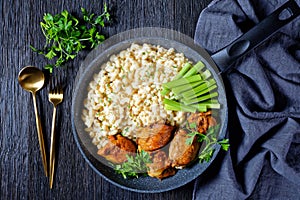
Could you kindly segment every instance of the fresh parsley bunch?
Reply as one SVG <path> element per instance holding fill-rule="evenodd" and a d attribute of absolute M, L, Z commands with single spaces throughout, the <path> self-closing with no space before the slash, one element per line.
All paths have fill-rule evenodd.
<path fill-rule="evenodd" d="M 110 20 L 110 15 L 107 8 L 107 4 L 104 4 L 104 10 L 101 15 L 97 16 L 93 13 L 88 13 L 86 9 L 81 8 L 81 12 L 83 16 L 83 19 L 79 19 L 75 17 L 65 10 L 58 14 L 52 15 L 48 13 L 44 15 L 43 22 L 40 23 L 41 29 L 46 39 L 45 45 L 42 49 L 38 49 L 32 46 L 30 46 L 32 50 L 40 54 L 44 55 L 47 59 L 52 60 L 56 58 L 55 64 L 49 64 L 44 67 L 49 70 L 51 74 L 54 67 L 59 67 L 66 63 L 66 62 L 75 58 L 82 49 L 88 48 L 92 49 L 102 42 L 103 42 L 105 38 L 104 35 L 100 34 L 97 27 L 105 27 L 105 22 Z"/>

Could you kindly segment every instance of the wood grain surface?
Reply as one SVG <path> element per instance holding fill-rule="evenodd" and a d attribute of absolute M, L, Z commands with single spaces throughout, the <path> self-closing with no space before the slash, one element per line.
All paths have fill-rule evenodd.
<path fill-rule="evenodd" d="M 28 1 L 16 0 L 3 0 L 0 5 L 1 12 L 0 21 L 1 25 L 0 34 L 1 53 L 0 58 L 0 113 L 0 150 L 0 199 L 110 199 L 114 200 L 121 199 L 147 199 L 151 200 L 158 199 L 192 199 L 193 182 L 173 191 L 156 194 L 142 194 L 128 191 L 118 188 L 97 175 L 85 161 L 79 151 L 73 138 L 71 123 L 71 104 L 74 82 L 79 66 L 89 51 L 84 51 L 73 61 L 69 63 L 67 68 L 59 71 L 64 75 L 66 83 L 63 103 L 58 107 L 57 122 L 57 156 L 56 171 L 53 189 L 49 190 L 49 180 L 44 175 L 39 149 L 32 99 L 31 95 L 19 86 L 17 78 L 20 69 L 29 64 L 41 68 L 49 62 L 37 53 L 32 52 L 29 46 L 42 47 L 45 42 L 39 25 L 44 13 L 56 14 L 65 9 L 75 15 L 79 15 L 81 6 L 92 12 L 101 14 L 103 6 L 103 1 L 89 0 L 58 0 L 48 1 L 32 0 Z M 198 17 L 202 9 L 206 7 L 211 0 L 107 0 L 107 4 L 112 15 L 113 22 L 102 30 L 106 37 L 134 28 L 150 26 L 170 28 L 176 30 L 193 37 Z M 47 148 L 47 155 L 49 155 L 52 110 L 52 106 L 48 99 L 47 85 L 37 95 L 37 101 Z"/>

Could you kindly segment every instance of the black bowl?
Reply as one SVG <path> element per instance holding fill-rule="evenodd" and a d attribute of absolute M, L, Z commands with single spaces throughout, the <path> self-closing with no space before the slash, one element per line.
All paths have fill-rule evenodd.
<path fill-rule="evenodd" d="M 209 166 L 213 161 L 220 149 L 219 145 L 215 145 L 215 151 L 214 155 L 210 161 L 206 163 L 202 163 L 196 162 L 188 167 L 178 171 L 174 176 L 160 180 L 150 177 L 131 178 L 125 179 L 120 175 L 115 173 L 114 169 L 108 166 L 98 154 L 96 146 L 92 144 L 92 140 L 89 135 L 85 130 L 85 126 L 81 117 L 84 107 L 83 102 L 87 95 L 87 88 L 92 79 L 94 74 L 99 73 L 102 64 L 108 61 L 110 56 L 118 53 L 122 50 L 127 49 L 133 43 L 141 44 L 146 43 L 157 45 L 167 48 L 173 48 L 178 52 L 184 53 L 187 58 L 194 62 L 201 60 L 205 63 L 207 68 L 211 71 L 218 85 L 219 101 L 222 106 L 218 112 L 218 116 L 221 126 L 218 138 L 222 139 L 226 136 L 227 122 L 227 102 L 223 83 L 217 68 L 206 51 L 200 47 L 194 44 L 194 40 L 185 35 L 169 29 L 148 27 L 130 30 L 111 37 L 92 51 L 89 54 L 81 65 L 76 78 L 72 101 L 72 122 L 73 134 L 78 147 L 84 158 L 93 169 L 101 176 L 105 179 L 121 188 L 137 192 L 150 193 L 156 193 L 171 190 L 182 186 L 190 182 L 202 174 Z"/>

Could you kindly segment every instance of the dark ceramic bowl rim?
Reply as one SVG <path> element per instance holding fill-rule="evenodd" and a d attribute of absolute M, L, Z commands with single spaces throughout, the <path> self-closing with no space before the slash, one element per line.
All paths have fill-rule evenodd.
<path fill-rule="evenodd" d="M 157 193 L 172 190 L 185 185 L 200 176 L 211 164 L 214 160 L 220 149 L 219 145 L 215 145 L 215 152 L 211 160 L 207 163 L 195 163 L 190 167 L 178 171 L 176 175 L 165 179 L 161 181 L 151 177 L 142 177 L 135 179 L 124 179 L 121 175 L 117 175 L 112 169 L 107 169 L 101 163 L 99 158 L 95 158 L 95 146 L 93 145 L 89 136 L 84 130 L 84 125 L 81 119 L 81 114 L 83 107 L 83 100 L 86 93 L 88 83 L 90 82 L 93 75 L 101 70 L 101 63 L 105 62 L 110 56 L 126 48 L 132 43 L 145 43 L 158 44 L 164 47 L 168 48 L 172 47 L 179 52 L 183 52 L 187 57 L 195 62 L 199 60 L 203 61 L 211 71 L 218 85 L 219 100 L 222 106 L 220 113 L 221 126 L 218 138 L 221 139 L 225 138 L 227 127 L 227 102 L 224 85 L 221 77 L 217 68 L 207 52 L 203 49 L 194 43 L 193 39 L 185 35 L 170 29 L 151 27 L 147 27 L 130 30 L 123 32 L 109 38 L 88 54 L 80 67 L 75 80 L 75 86 L 73 90 L 71 116 L 73 135 L 78 148 L 85 160 L 96 173 L 111 183 L 121 188 L 135 192 L 148 193 Z"/>

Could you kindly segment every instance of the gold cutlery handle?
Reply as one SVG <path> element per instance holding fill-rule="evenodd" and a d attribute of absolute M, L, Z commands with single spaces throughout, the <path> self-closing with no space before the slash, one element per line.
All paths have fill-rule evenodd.
<path fill-rule="evenodd" d="M 50 155 L 50 187 L 52 190 L 54 176 L 55 160 L 55 138 L 56 140 L 55 133 L 55 129 L 56 113 L 56 106 L 54 106 L 53 109 L 52 123 L 51 130 L 51 138 Z"/>
<path fill-rule="evenodd" d="M 33 99 L 34 108 L 35 114 L 36 124 L 38 136 L 39 143 L 41 156 L 42 158 L 43 166 L 46 177 L 48 176 L 47 162 L 45 148 L 44 139 L 43 135 L 42 128 L 39 115 L 38 114 L 37 106 L 36 101 L 36 97 L 35 93 L 32 93 Z"/>

